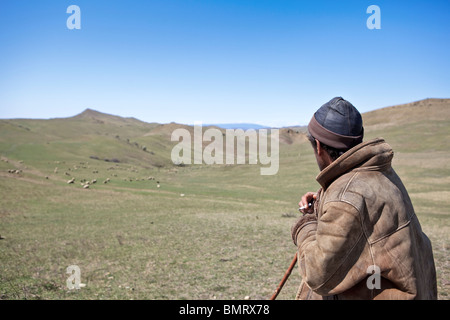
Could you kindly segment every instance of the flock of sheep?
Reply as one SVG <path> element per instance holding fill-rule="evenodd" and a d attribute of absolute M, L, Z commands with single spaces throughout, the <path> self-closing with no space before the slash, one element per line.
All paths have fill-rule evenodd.
<path fill-rule="evenodd" d="M 91 180 L 84 179 L 80 179 L 80 184 L 82 188 L 87 189 L 92 185 L 97 183 L 97 179 L 95 178 Z M 157 185 L 157 188 L 160 188 L 160 182 L 155 179 L 155 178 L 151 176 L 145 179 L 143 178 L 140 179 L 138 178 L 123 178 L 124 181 L 135 181 L 154 180 L 156 181 Z M 76 180 L 76 179 L 72 177 L 71 179 L 67 181 L 67 184 L 74 184 Z M 103 184 L 108 184 L 111 180 L 110 178 L 106 178 L 103 182 Z M 92 173 L 94 174 L 98 174 L 98 170 L 93 170 Z M 87 167 L 83 165 L 85 164 L 82 162 L 79 163 L 84 166 L 82 166 L 82 168 L 86 169 Z M 55 174 L 59 172 L 57 166 L 54 171 Z M 79 169 L 79 167 L 75 165 L 73 170 L 75 170 Z M 111 167 L 106 170 L 113 170 L 117 168 Z M 65 171 L 65 175 L 71 176 L 71 174 Z M 136 172 L 138 171 L 134 169 L 130 169 L 131 171 Z M 117 177 L 117 174 L 112 174 L 112 176 Z M 71 167 L 67 170 L 72 171 Z"/>
<path fill-rule="evenodd" d="M 89 189 L 90 186 L 97 183 L 97 179 L 88 180 L 86 179 L 80 179 L 80 185 L 81 185 L 83 189 Z M 155 179 L 156 178 L 149 176 L 151 177 L 145 178 L 123 178 L 124 181 L 134 181 L 155 180 L 156 182 L 156 187 L 159 188 L 161 187 L 160 182 Z M 72 177 L 71 179 L 67 181 L 67 184 L 74 184 L 76 180 L 76 179 Z M 80 162 L 81 167 L 83 169 L 87 169 L 89 168 L 84 165 L 89 164 L 89 163 Z M 76 170 L 81 168 L 75 165 L 73 168 L 74 169 L 70 168 L 67 170 L 70 171 Z M 111 182 L 111 178 L 107 178 L 102 182 L 105 184 Z M 133 172 L 139 172 L 135 169 L 131 168 L 127 170 L 131 170 Z M 114 170 L 118 168 L 112 167 L 111 167 L 106 170 Z M 92 173 L 94 174 L 98 174 L 98 170 L 93 170 Z M 54 171 L 55 174 L 58 173 L 58 167 L 56 167 Z M 65 172 L 65 175 L 70 176 L 72 175 L 68 172 Z M 112 176 L 117 177 L 117 174 L 112 174 Z"/>
<path fill-rule="evenodd" d="M 71 168 L 68 168 L 63 174 L 67 176 L 71 176 L 71 180 L 67 180 L 67 184 L 75 184 L 76 179 L 73 175 L 73 171 L 77 171 L 79 169 L 89 169 L 88 162 L 80 162 L 79 165 L 75 165 Z M 89 189 L 91 185 L 95 185 L 98 181 L 97 178 L 91 179 L 90 180 L 83 178 L 79 179 L 80 184 L 83 189 Z M 159 181 L 156 181 L 155 177 L 151 176 L 146 178 L 123 178 L 124 181 L 137 181 L 154 180 L 156 183 L 156 187 L 159 188 L 161 186 Z M 16 174 L 21 174 L 23 170 L 19 169 L 9 169 L 7 173 Z M 112 181 L 110 178 L 106 178 L 103 182 L 103 184 L 107 184 Z M 138 170 L 132 167 L 126 170 L 133 172 L 138 172 Z M 52 173 L 56 174 L 60 173 L 58 167 L 56 167 Z M 115 170 L 120 168 L 110 167 L 106 170 Z M 98 174 L 99 170 L 93 170 L 91 174 Z M 2 158 L 0 159 L 5 162 L 10 162 L 6 159 Z M 59 160 L 54 162 L 57 164 L 60 164 Z M 45 176 L 45 179 L 49 180 L 49 176 Z M 117 174 L 112 174 L 113 177 L 117 177 Z M 23 161 L 18 162 L 23 164 Z M 122 167 L 120 170 L 124 170 Z"/>
<path fill-rule="evenodd" d="M 85 189 L 87 189 L 91 186 L 89 185 L 95 184 L 97 183 L 97 179 L 90 180 L 82 179 L 80 181 L 80 185 Z M 75 182 L 75 178 L 71 178 L 71 179 L 67 181 L 67 184 L 74 184 Z M 146 179 L 141 179 L 135 178 L 137 179 L 133 179 L 129 178 L 131 179 L 124 179 L 124 181 L 134 181 L 144 180 Z M 111 181 L 110 178 L 105 178 L 107 179 L 102 182 L 105 184 L 109 183 Z M 158 181 L 156 181 L 157 185 L 157 188 L 160 188 L 160 182 Z M 146 180 L 155 180 L 155 178 L 154 177 L 150 177 Z"/>

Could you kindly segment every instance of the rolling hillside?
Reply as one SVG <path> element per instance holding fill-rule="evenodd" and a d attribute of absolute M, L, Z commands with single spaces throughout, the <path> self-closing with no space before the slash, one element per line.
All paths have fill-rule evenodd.
<path fill-rule="evenodd" d="M 0 299 L 242 299 L 248 295 L 251 299 L 267 299 L 278 284 L 295 251 L 290 234 L 290 228 L 297 218 L 297 203 L 303 192 L 316 190 L 318 169 L 312 150 L 301 128 L 280 128 L 279 172 L 272 176 L 260 176 L 259 165 L 197 165 L 175 166 L 170 159 L 171 150 L 176 143 L 169 140 L 174 129 L 183 127 L 192 133 L 194 128 L 174 123 L 164 124 L 148 123 L 132 118 L 122 118 L 88 109 L 72 118 L 41 120 L 19 119 L 0 120 Z M 432 241 L 438 274 L 439 299 L 449 299 L 450 270 L 448 264 L 450 244 L 450 148 L 447 142 L 450 135 L 450 99 L 428 99 L 403 105 L 384 108 L 363 114 L 367 139 L 382 135 L 395 150 L 394 167 L 407 187 L 423 229 Z M 66 267 L 77 264 L 81 270 L 82 290 L 69 291 L 66 286 Z M 300 279 L 295 271 L 278 299 L 293 299 Z"/>
<path fill-rule="evenodd" d="M 5 157 L 32 163 L 48 161 L 85 161 L 89 159 L 112 160 L 148 168 L 173 166 L 170 156 L 172 148 L 177 142 L 171 142 L 171 134 L 175 129 L 182 128 L 188 130 L 193 137 L 193 127 L 175 123 L 164 124 L 148 123 L 132 118 L 124 118 L 95 111 L 87 108 L 85 111 L 73 117 L 67 118 L 43 120 L 18 119 L 0 120 L 0 154 Z M 302 136 L 298 130 L 285 128 L 280 130 L 280 143 L 290 144 L 303 141 Z M 225 129 L 215 128 L 225 133 Z M 212 127 L 203 127 L 204 130 Z"/>

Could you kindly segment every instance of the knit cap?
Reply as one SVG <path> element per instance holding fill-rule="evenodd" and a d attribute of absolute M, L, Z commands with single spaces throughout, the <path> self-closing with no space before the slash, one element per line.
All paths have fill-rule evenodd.
<path fill-rule="evenodd" d="M 312 118 L 308 126 L 308 130 L 312 137 L 313 137 L 324 144 L 340 150 L 346 150 L 351 148 L 362 142 L 364 134 L 363 121 L 360 113 L 352 104 L 341 97 L 336 97 L 326 103 L 320 108 L 317 111 Z"/>

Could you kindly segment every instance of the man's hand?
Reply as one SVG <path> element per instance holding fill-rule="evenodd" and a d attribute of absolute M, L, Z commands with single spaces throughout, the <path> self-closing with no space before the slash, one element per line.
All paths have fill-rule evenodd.
<path fill-rule="evenodd" d="M 302 212 L 304 214 L 310 214 L 314 212 L 314 203 L 317 197 L 317 193 L 309 192 L 306 193 L 306 194 L 302 196 L 301 200 L 299 203 L 299 207 L 302 208 L 302 207 L 305 209 L 301 209 L 300 212 Z M 311 203 L 311 207 L 310 205 Z"/>

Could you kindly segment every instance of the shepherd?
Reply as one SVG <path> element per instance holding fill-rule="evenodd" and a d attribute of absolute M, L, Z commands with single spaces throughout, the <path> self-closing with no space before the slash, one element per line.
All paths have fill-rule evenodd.
<path fill-rule="evenodd" d="M 319 108 L 308 125 L 308 134 L 320 171 L 316 179 L 321 187 L 317 192 L 308 192 L 302 196 L 299 206 L 303 215 L 291 228 L 293 242 L 297 247 L 298 268 L 302 279 L 296 298 L 301 300 L 344 299 L 374 299 L 391 300 L 408 299 L 437 300 L 436 272 L 431 243 L 422 230 L 405 186 L 390 164 L 395 153 L 382 137 L 363 142 L 364 130 L 361 114 L 351 103 L 338 96 Z"/>

